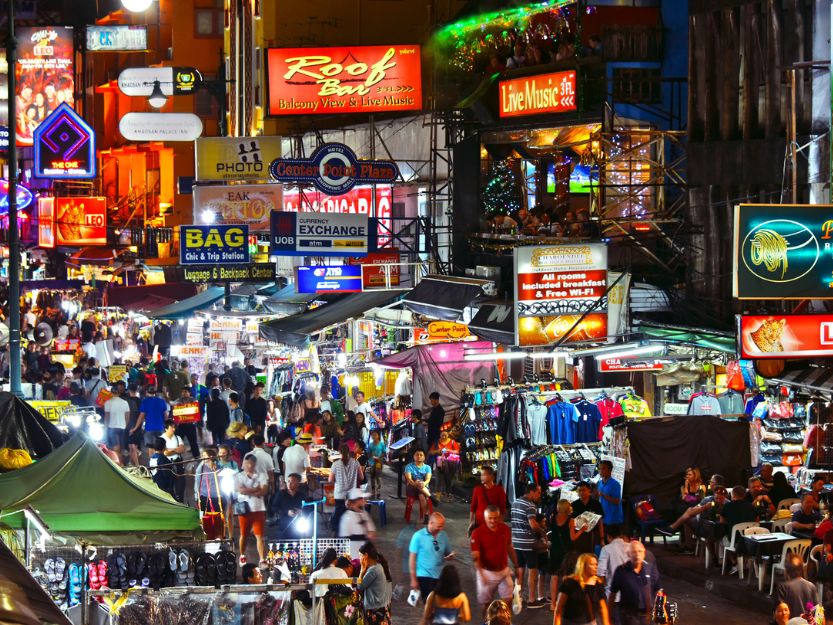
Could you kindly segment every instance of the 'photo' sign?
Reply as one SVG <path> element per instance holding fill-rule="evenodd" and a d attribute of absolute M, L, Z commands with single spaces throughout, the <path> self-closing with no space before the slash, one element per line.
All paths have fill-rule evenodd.
<path fill-rule="evenodd" d="M 202 137 L 195 142 L 196 176 L 197 181 L 270 181 L 269 164 L 282 155 L 281 137 L 271 136 L 261 137 Z"/>
<path fill-rule="evenodd" d="M 398 45 L 394 46 L 360 46 L 317 48 L 268 48 L 266 57 L 268 84 L 268 112 L 271 116 L 406 111 L 421 110 L 422 104 L 421 50 L 419 45 Z"/>

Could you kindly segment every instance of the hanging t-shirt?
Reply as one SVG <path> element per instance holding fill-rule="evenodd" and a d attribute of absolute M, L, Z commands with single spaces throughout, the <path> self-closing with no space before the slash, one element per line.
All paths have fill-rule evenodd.
<path fill-rule="evenodd" d="M 601 416 L 601 421 L 599 429 L 598 438 L 600 441 L 603 437 L 603 428 L 608 425 L 612 419 L 622 417 L 625 415 L 621 405 L 616 401 L 609 397 L 605 397 L 595 404 L 599 408 Z"/>
<path fill-rule="evenodd" d="M 547 417 L 551 444 L 575 444 L 575 424 L 578 420 L 578 411 L 574 405 L 563 401 L 559 401 L 549 405 Z"/>
<path fill-rule="evenodd" d="M 547 416 L 548 410 L 546 405 L 533 403 L 527 403 L 527 418 L 529 422 L 531 431 L 531 439 L 532 445 L 539 446 L 548 445 L 547 430 Z"/>
<path fill-rule="evenodd" d="M 575 442 L 579 443 L 596 442 L 600 440 L 599 434 L 602 417 L 601 412 L 596 405 L 585 400 L 575 404 L 578 414 L 575 427 Z"/>
<path fill-rule="evenodd" d="M 706 394 L 700 394 L 693 398 L 689 404 L 687 415 L 707 415 L 720 416 L 722 413 L 720 404 L 716 396 Z"/>
<path fill-rule="evenodd" d="M 746 402 L 744 412 L 748 415 L 752 415 L 755 409 L 764 399 L 763 394 L 758 393 Z"/>
<path fill-rule="evenodd" d="M 620 401 L 623 411 L 626 417 L 634 419 L 644 418 L 652 416 L 651 410 L 645 400 L 635 395 L 628 395 L 623 398 Z"/>

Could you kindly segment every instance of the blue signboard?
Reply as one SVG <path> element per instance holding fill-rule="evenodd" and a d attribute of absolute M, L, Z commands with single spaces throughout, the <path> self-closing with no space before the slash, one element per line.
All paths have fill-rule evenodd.
<path fill-rule="evenodd" d="M 209 226 L 188 225 L 180 227 L 180 265 L 232 264 L 249 264 L 248 225 L 221 225 Z"/>
<path fill-rule="evenodd" d="M 64 101 L 35 129 L 33 137 L 34 153 L 34 177 L 64 179 L 87 178 L 95 178 L 96 162 L 95 133 L 91 127 Z"/>
<path fill-rule="evenodd" d="M 26 187 L 19 183 L 16 188 L 17 206 L 18 210 L 22 210 L 29 206 L 33 200 L 33 193 Z M 8 194 L 9 188 L 8 180 L 4 179 L 0 179 L 0 215 L 4 215 L 8 214 L 9 206 Z"/>
<path fill-rule="evenodd" d="M 344 265 L 342 266 L 304 266 L 298 267 L 297 289 L 299 293 L 349 293 L 362 291 L 362 267 L 358 265 Z"/>
<path fill-rule="evenodd" d="M 300 184 L 311 183 L 322 192 L 332 196 L 345 194 L 357 184 L 392 183 L 399 177 L 399 169 L 394 161 L 381 161 L 359 160 L 352 149 L 342 143 L 327 143 L 318 148 L 309 159 L 275 159 L 270 165 L 270 174 L 274 181 Z"/>
<path fill-rule="evenodd" d="M 270 223 L 270 253 L 275 256 L 334 256 L 355 257 L 366 256 L 368 252 L 377 250 L 378 219 L 369 219 L 366 215 L 310 212 L 299 213 L 272 211 Z"/>

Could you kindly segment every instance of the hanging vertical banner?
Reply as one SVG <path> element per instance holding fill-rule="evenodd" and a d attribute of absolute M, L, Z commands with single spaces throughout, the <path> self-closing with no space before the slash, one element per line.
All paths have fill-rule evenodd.
<path fill-rule="evenodd" d="M 573 245 L 529 246 L 516 248 L 514 253 L 515 287 L 516 342 L 518 346 L 547 345 L 565 337 L 567 342 L 601 339 L 607 337 L 607 247 L 603 244 L 581 244 Z"/>
<path fill-rule="evenodd" d="M 617 336 L 624 334 L 628 329 L 629 302 L 631 274 L 627 273 L 623 276 L 621 272 L 608 272 L 608 284 L 613 285 L 608 292 L 608 328 L 609 342 L 615 342 Z"/>
<path fill-rule="evenodd" d="M 48 26 L 44 27 L 22 27 L 17 29 L 18 57 L 15 69 L 17 81 L 16 95 L 17 99 L 17 144 L 28 146 L 33 144 L 34 131 L 62 102 L 74 108 L 74 84 L 73 61 L 74 54 L 73 35 L 73 28 L 65 26 Z"/>

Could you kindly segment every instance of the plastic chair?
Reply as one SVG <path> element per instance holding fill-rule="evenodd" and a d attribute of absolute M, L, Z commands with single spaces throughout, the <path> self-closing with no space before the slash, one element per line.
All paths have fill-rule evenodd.
<path fill-rule="evenodd" d="M 418 503 L 418 499 L 409 495 L 406 499 L 405 512 L 405 520 L 406 524 L 410 523 L 411 516 L 413 507 L 415 503 Z M 433 505 L 430 499 L 427 501 L 428 509 L 428 514 L 433 513 Z"/>
<path fill-rule="evenodd" d="M 771 576 L 770 597 L 774 592 L 774 587 L 776 574 L 779 570 L 784 572 L 786 559 L 794 553 L 800 556 L 805 563 L 813 542 L 809 539 L 801 539 L 789 541 L 784 544 L 782 554 L 779 562 L 773 563 Z"/>
<path fill-rule="evenodd" d="M 739 534 L 743 534 L 746 529 L 756 527 L 758 523 L 752 522 L 736 523 L 732 528 L 729 537 L 729 544 L 725 546 L 721 571 L 721 575 L 725 575 L 726 571 L 726 565 L 728 560 L 727 555 L 730 552 L 736 554 L 739 579 L 743 580 L 744 564 L 743 555 L 739 553 L 736 544 L 736 540 Z"/>
<path fill-rule="evenodd" d="M 790 516 L 785 518 L 779 519 L 772 521 L 772 533 L 780 532 L 784 531 L 788 523 L 791 523 L 792 520 Z"/>
<path fill-rule="evenodd" d="M 815 571 L 816 575 L 815 579 L 815 583 L 817 594 L 817 602 L 822 604 L 823 598 L 823 582 L 818 579 L 818 575 L 820 568 L 821 560 L 824 556 L 824 545 L 820 544 L 812 547 L 809 553 L 809 561 L 813 562 L 815 566 Z"/>
<path fill-rule="evenodd" d="M 640 531 L 641 542 L 645 543 L 648 535 L 652 545 L 654 542 L 653 528 L 668 526 L 667 522 L 661 518 L 641 519 L 637 512 L 639 504 L 643 502 L 647 502 L 651 504 L 656 511 L 657 509 L 656 501 L 653 495 L 648 494 L 644 495 L 632 496 L 629 498 L 634 515 L 635 523 Z M 667 544 L 666 536 L 663 536 L 663 545 Z"/>
<path fill-rule="evenodd" d="M 770 530 L 759 526 L 755 526 L 747 528 L 743 531 L 743 536 L 770 534 Z M 755 576 L 759 578 L 759 585 L 760 583 L 760 573 L 757 565 L 754 559 L 750 559 L 749 563 L 755 575 Z"/>
<path fill-rule="evenodd" d="M 797 503 L 800 504 L 801 500 L 797 498 L 787 498 L 783 499 L 777 503 L 776 510 L 789 510 L 791 506 Z"/>

